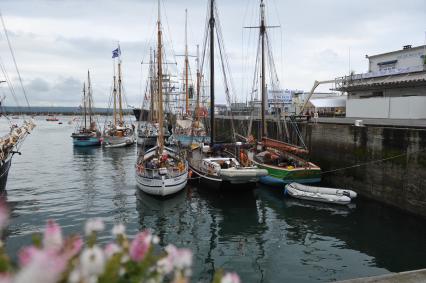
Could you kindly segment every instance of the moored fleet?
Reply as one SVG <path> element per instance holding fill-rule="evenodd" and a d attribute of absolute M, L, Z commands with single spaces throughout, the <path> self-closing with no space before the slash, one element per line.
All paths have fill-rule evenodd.
<path fill-rule="evenodd" d="M 309 150 L 304 142 L 296 123 L 285 124 L 293 118 L 283 120 L 281 114 L 276 115 L 277 135 L 276 140 L 269 135 L 265 113 L 268 89 L 280 88 L 278 77 L 273 60 L 272 51 L 266 18 L 264 1 L 260 0 L 260 25 L 256 27 L 259 31 L 258 50 L 252 93 L 259 93 L 261 105 L 260 130 L 255 131 L 253 124 L 255 114 L 252 110 L 248 128 L 236 127 L 231 115 L 231 135 L 227 141 L 219 141 L 215 129 L 215 92 L 216 82 L 215 61 L 220 60 L 219 68 L 222 74 L 228 105 L 233 97 L 228 62 L 226 56 L 216 4 L 214 0 L 209 0 L 209 14 L 206 26 L 201 59 L 197 45 L 196 76 L 195 84 L 190 79 L 190 70 L 186 28 L 185 32 L 185 54 L 183 78 L 181 85 L 176 87 L 175 75 L 169 67 L 163 38 L 162 13 L 159 2 L 156 29 L 156 41 L 150 52 L 149 70 L 143 104 L 140 109 L 135 109 L 136 123 L 132 123 L 124 111 L 125 99 L 120 45 L 112 51 L 113 67 L 113 75 L 112 90 L 109 98 L 111 114 L 106 117 L 102 128 L 94 109 L 93 89 L 89 70 L 81 94 L 80 118 L 71 136 L 74 147 L 104 146 L 106 150 L 137 144 L 138 148 L 135 164 L 135 175 L 137 187 L 145 193 L 162 197 L 172 195 L 184 189 L 188 182 L 201 182 L 206 189 L 219 189 L 225 191 L 236 191 L 254 188 L 258 182 L 279 189 L 288 195 L 302 199 L 339 204 L 347 204 L 357 195 L 349 191 L 303 185 L 319 183 L 321 179 L 321 167 L 309 161 Z M 32 130 L 33 124 L 26 124 L 23 132 Z M 49 117 L 47 121 L 57 121 L 55 116 Z M 295 135 L 290 140 L 290 131 L 294 131 Z"/>

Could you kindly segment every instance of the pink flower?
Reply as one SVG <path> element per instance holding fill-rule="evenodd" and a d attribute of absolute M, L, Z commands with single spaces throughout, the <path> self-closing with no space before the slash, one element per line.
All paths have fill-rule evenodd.
<path fill-rule="evenodd" d="M 67 240 L 64 246 L 64 255 L 67 259 L 68 260 L 72 258 L 78 254 L 81 250 L 84 244 L 84 243 L 81 237 L 79 236 L 74 236 Z"/>
<path fill-rule="evenodd" d="M 0 201 L 0 230 L 2 230 L 8 225 L 9 219 L 9 210 L 6 203 L 2 198 Z"/>
<path fill-rule="evenodd" d="M 55 252 L 51 250 L 45 251 L 39 250 L 32 254 L 32 257 L 16 276 L 14 282 L 15 283 L 39 282 L 42 283 L 53 283 L 57 282 L 60 278 L 66 267 L 66 260 Z"/>
<path fill-rule="evenodd" d="M 43 240 L 43 245 L 45 249 L 50 249 L 58 251 L 62 248 L 63 242 L 61 227 L 53 220 L 48 220 L 45 230 Z"/>
<path fill-rule="evenodd" d="M 42 251 L 34 246 L 29 246 L 20 250 L 19 254 L 18 254 L 20 266 L 23 267 L 27 266 L 33 259 L 37 253 L 41 253 Z"/>
<path fill-rule="evenodd" d="M 222 277 L 221 282 L 222 283 L 240 283 L 241 281 L 237 273 L 231 272 L 233 273 L 227 273 Z"/>
<path fill-rule="evenodd" d="M 0 283 L 11 283 L 12 281 L 12 276 L 8 273 L 1 273 L 0 276 Z"/>
<path fill-rule="evenodd" d="M 130 257 L 133 261 L 140 262 L 144 258 L 150 247 L 152 236 L 149 231 L 145 230 L 144 232 L 138 234 L 132 242 L 130 246 Z"/>

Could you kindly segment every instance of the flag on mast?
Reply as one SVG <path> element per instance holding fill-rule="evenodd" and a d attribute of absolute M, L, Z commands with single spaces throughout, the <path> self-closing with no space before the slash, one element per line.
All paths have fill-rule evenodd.
<path fill-rule="evenodd" d="M 121 55 L 121 51 L 119 46 L 118 48 L 112 51 L 112 58 L 115 58 L 120 56 Z"/>

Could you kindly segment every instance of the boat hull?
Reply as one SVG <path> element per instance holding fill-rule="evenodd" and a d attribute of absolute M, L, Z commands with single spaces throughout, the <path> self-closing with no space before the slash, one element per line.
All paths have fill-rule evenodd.
<path fill-rule="evenodd" d="M 103 140 L 103 145 L 107 148 L 114 148 L 130 146 L 130 145 L 134 144 L 134 138 L 133 136 L 121 137 L 113 137 L 105 136 Z"/>
<path fill-rule="evenodd" d="M 187 182 L 188 173 L 187 171 L 182 174 L 176 177 L 172 178 L 165 178 L 164 176 L 160 179 L 147 178 L 136 173 L 136 179 L 138 188 L 144 192 L 151 195 L 162 196 L 166 196 L 174 194 L 182 190 L 186 186 Z"/>
<path fill-rule="evenodd" d="M 190 165 L 190 169 L 194 175 L 191 177 L 197 180 L 204 185 L 199 188 L 204 188 L 204 187 L 215 190 L 236 191 L 253 189 L 256 185 L 259 177 L 254 177 L 249 180 L 246 178 L 240 179 L 242 178 L 229 178 L 229 179 L 212 175 L 206 174 L 200 171 L 195 167 Z"/>
<path fill-rule="evenodd" d="M 157 142 L 157 136 L 149 137 L 143 136 L 145 137 L 138 136 L 137 140 L 137 144 L 140 145 L 142 145 L 146 147 L 151 147 L 155 146 Z"/>
<path fill-rule="evenodd" d="M 8 175 L 12 160 L 12 157 L 10 156 L 1 164 L 0 169 L 0 191 L 1 191 L 5 190 L 7 182 Z"/>
<path fill-rule="evenodd" d="M 321 168 L 302 168 L 288 169 L 270 166 L 264 164 L 258 163 L 254 161 L 258 168 L 266 169 L 268 172 L 268 176 L 260 177 L 259 182 L 265 185 L 281 187 L 287 184 L 295 182 L 302 184 L 306 184 L 319 183 L 321 180 Z"/>
<path fill-rule="evenodd" d="M 73 145 L 79 147 L 97 146 L 101 145 L 101 139 L 98 137 L 73 137 Z"/>

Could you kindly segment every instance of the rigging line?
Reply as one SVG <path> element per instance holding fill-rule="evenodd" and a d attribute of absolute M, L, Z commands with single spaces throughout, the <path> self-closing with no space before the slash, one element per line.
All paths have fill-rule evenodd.
<path fill-rule="evenodd" d="M 0 12 L 0 17 L 2 24 L 5 36 L 6 37 L 9 48 L 10 51 L 12 56 L 15 68 L 18 75 L 18 76 L 23 93 L 24 96 L 28 107 L 31 112 L 31 109 L 27 96 L 19 70 L 15 57 L 13 49 L 11 44 L 3 17 L 1 11 Z"/>
<path fill-rule="evenodd" d="M 420 150 L 411 152 L 407 152 L 397 155 L 386 158 L 375 160 L 367 162 L 361 163 L 354 165 L 331 170 L 322 172 L 319 174 L 324 174 L 336 172 L 345 170 L 359 167 L 371 164 L 378 163 L 386 161 L 391 160 L 405 156 L 408 156 L 419 153 L 426 152 L 426 149 L 422 149 L 424 150 Z"/>
<path fill-rule="evenodd" d="M 22 113 L 22 110 L 17 97 L 16 92 L 12 83 L 9 77 L 6 69 L 1 57 L 0 58 L 0 67 L 4 76 L 10 92 L 15 102 L 19 112 Z"/>

